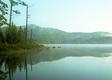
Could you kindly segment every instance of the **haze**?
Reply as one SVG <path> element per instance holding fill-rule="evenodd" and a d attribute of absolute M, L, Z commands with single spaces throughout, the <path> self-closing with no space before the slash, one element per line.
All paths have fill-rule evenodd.
<path fill-rule="evenodd" d="M 30 4 L 29 13 L 31 15 L 29 19 L 29 24 L 35 24 L 44 27 L 51 27 L 55 28 L 69 32 L 90 32 L 101 31 L 112 32 L 112 0 L 32 0 L 23 0 L 26 2 Z M 16 15 L 17 17 L 17 20 L 16 19 L 16 18 L 13 18 L 17 21 L 15 21 L 17 24 L 21 24 L 22 22 L 22 25 L 25 24 L 25 12 L 23 7 L 19 7 L 19 10 L 20 8 L 22 14 L 20 15 Z M 22 20 L 20 21 L 18 21 L 18 20 Z M 19 18 L 21 19 L 18 19 Z"/>

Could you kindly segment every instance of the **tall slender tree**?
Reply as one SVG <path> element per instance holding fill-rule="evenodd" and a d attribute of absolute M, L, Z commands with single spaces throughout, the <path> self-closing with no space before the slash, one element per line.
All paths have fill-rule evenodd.
<path fill-rule="evenodd" d="M 24 29 L 23 31 L 22 27 L 20 27 L 17 33 L 18 39 L 17 38 L 19 44 L 20 43 L 24 43 L 25 42 L 25 38 Z"/>
<path fill-rule="evenodd" d="M 21 13 L 17 10 L 13 10 L 13 7 L 19 5 L 19 2 L 15 0 L 9 0 L 10 2 L 10 15 L 9 22 L 9 26 L 13 25 L 11 24 L 12 22 L 12 13 L 15 12 L 16 14 L 20 14 Z"/>
<path fill-rule="evenodd" d="M 16 28 L 15 24 L 11 23 L 13 25 L 9 27 L 8 27 L 6 31 L 6 39 L 7 43 L 12 44 L 18 43 L 17 42 L 17 36 L 18 38 L 17 33 L 17 26 Z"/>
<path fill-rule="evenodd" d="M 21 3 L 18 3 L 26 7 L 26 23 L 25 36 L 26 41 L 27 43 L 28 35 L 28 4 L 27 4 L 24 2 L 20 0 L 18 1 Z"/>

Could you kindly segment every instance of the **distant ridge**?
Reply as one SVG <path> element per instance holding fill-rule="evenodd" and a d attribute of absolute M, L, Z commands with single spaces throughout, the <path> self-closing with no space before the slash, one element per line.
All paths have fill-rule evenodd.
<path fill-rule="evenodd" d="M 48 28 L 44 27 L 41 27 L 34 24 L 29 24 L 28 29 L 32 29 L 33 31 L 33 39 L 35 42 L 42 43 L 50 43 L 61 44 L 59 43 L 64 44 L 68 44 L 72 43 L 77 44 L 108 44 L 112 43 L 112 33 L 106 32 L 66 32 L 58 29 L 52 28 L 46 27 Z"/>

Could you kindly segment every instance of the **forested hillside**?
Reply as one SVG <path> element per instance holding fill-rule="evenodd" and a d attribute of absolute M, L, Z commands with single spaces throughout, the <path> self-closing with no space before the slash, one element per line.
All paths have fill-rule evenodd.
<path fill-rule="evenodd" d="M 30 32 L 30 28 L 32 28 L 33 34 L 33 41 L 37 42 L 38 43 L 65 43 L 69 44 L 70 43 L 74 43 L 79 44 L 79 43 L 83 44 L 90 43 L 97 44 L 95 43 L 101 44 L 106 43 L 104 44 L 108 43 L 112 43 L 112 38 L 111 33 L 105 32 L 96 32 L 88 33 L 90 32 L 85 33 L 81 32 L 65 32 L 57 29 L 51 28 L 46 28 L 40 27 L 32 24 L 28 26 Z"/>

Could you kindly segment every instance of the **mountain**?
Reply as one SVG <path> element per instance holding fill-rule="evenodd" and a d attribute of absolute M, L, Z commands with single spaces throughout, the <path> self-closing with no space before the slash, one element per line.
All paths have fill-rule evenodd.
<path fill-rule="evenodd" d="M 28 26 L 29 32 L 32 28 L 33 34 L 33 41 L 40 43 L 54 43 L 58 44 L 59 43 L 65 44 L 65 43 L 69 44 L 71 43 L 78 44 L 82 43 L 80 44 L 85 44 L 89 43 L 94 44 L 101 44 L 105 43 L 103 44 L 109 43 L 107 44 L 112 43 L 112 33 L 106 32 L 91 32 L 93 33 L 85 32 L 87 33 L 81 32 L 68 32 L 62 31 L 58 29 L 50 28 L 45 28 L 32 24 L 31 24 Z"/>

